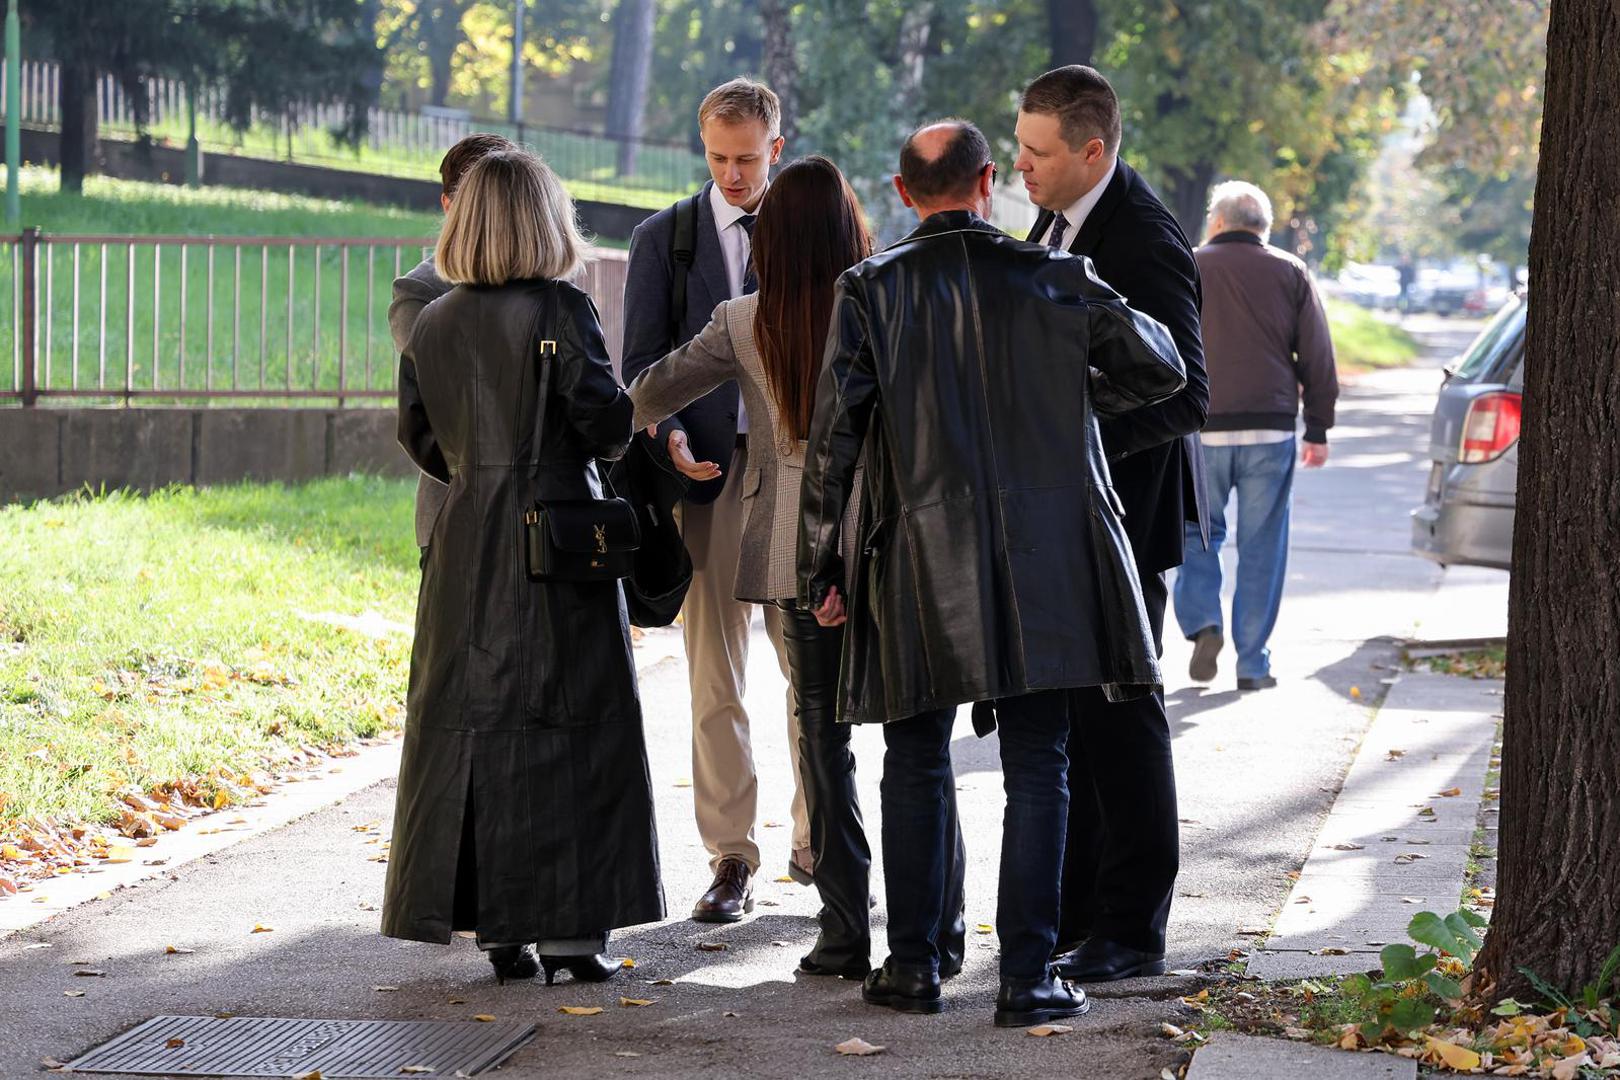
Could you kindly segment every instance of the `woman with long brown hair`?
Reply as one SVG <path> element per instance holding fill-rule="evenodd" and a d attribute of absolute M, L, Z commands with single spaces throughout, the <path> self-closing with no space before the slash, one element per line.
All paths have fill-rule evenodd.
<path fill-rule="evenodd" d="M 870 855 L 857 798 L 849 728 L 835 721 L 842 629 L 820 627 L 811 613 L 797 609 L 796 554 L 803 458 L 838 276 L 871 253 L 872 244 L 858 199 L 837 167 L 825 157 L 811 156 L 783 168 L 762 199 L 751 236 L 758 292 L 720 303 L 701 335 L 644 371 L 630 386 L 637 428 L 655 424 L 727 381 L 737 380 L 750 421 L 750 459 L 741 490 L 747 516 L 735 586 L 737 599 L 777 605 L 783 612 L 783 647 L 799 718 L 798 760 L 810 825 L 814 881 L 823 903 L 817 944 L 799 963 L 803 973 L 861 978 L 868 972 Z M 853 546 L 856 507 L 845 528 L 846 546 Z"/>

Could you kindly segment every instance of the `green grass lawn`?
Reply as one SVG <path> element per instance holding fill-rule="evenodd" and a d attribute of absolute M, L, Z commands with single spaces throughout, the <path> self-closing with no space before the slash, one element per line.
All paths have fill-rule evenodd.
<path fill-rule="evenodd" d="M 409 634 L 382 622 L 411 626 L 418 562 L 410 528 L 413 482 L 354 477 L 296 486 L 252 484 L 203 490 L 174 489 L 143 497 L 124 493 L 0 507 L 0 729 L 0 840 L 10 841 L 32 822 L 104 823 L 118 818 L 120 793 L 189 785 L 226 802 L 239 793 L 240 777 L 287 760 L 305 746 L 334 747 L 399 726 L 409 662 Z M 360 630 L 336 625 L 344 620 L 362 619 Z"/>
<path fill-rule="evenodd" d="M 1341 370 L 1353 371 L 1406 366 L 1417 358 L 1421 350 L 1415 338 L 1399 326 L 1385 321 L 1363 308 L 1347 301 L 1329 297 L 1324 300 L 1338 365 Z"/>

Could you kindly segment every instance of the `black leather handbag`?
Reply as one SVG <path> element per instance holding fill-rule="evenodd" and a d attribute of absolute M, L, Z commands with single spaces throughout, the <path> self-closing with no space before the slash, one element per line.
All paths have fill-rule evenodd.
<path fill-rule="evenodd" d="M 632 570 L 634 555 L 640 544 L 640 529 L 633 509 L 625 499 L 610 496 L 604 499 L 538 500 L 524 512 L 527 572 L 530 581 L 584 583 L 613 581 L 626 577 Z M 530 470 L 531 483 L 538 477 L 549 394 L 551 366 L 557 345 L 554 341 L 540 342 L 540 376 L 533 453 Z"/>

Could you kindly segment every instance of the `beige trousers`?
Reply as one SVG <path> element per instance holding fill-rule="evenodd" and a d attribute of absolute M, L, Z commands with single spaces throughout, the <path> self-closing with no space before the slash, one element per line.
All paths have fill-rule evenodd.
<path fill-rule="evenodd" d="M 683 607 L 684 637 L 689 669 L 693 725 L 693 786 L 696 821 L 713 869 L 726 857 L 742 858 L 756 872 L 762 861 L 755 834 L 759 788 L 752 755 L 749 718 L 744 705 L 750 626 L 755 605 L 735 599 L 734 588 L 746 511 L 740 492 L 747 465 L 747 450 L 736 450 L 720 498 L 708 505 L 682 504 L 681 529 L 694 566 L 693 580 Z M 794 786 L 791 808 L 793 848 L 809 847 L 809 828 L 798 764 L 798 718 L 790 682 L 786 695 L 789 752 Z M 789 678 L 779 610 L 768 604 L 763 609 L 766 632 L 776 651 L 784 679 Z"/>

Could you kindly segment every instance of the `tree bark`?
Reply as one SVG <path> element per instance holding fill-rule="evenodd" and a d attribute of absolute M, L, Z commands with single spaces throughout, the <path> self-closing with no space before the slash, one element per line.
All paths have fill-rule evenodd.
<path fill-rule="evenodd" d="M 1091 65 L 1095 47 L 1098 21 L 1094 0 L 1047 0 L 1047 7 L 1052 68 L 1075 64 Z"/>
<path fill-rule="evenodd" d="M 614 17 L 614 39 L 611 59 L 609 99 L 606 120 L 607 135 L 618 139 L 617 170 L 621 177 L 635 172 L 637 141 L 641 136 L 650 77 L 656 14 L 653 0 L 619 0 Z"/>
<path fill-rule="evenodd" d="M 1202 234 L 1208 194 L 1217 170 L 1214 162 L 1198 161 L 1182 167 L 1173 167 L 1165 169 L 1166 181 L 1165 201 L 1191 242 L 1196 246 Z"/>
<path fill-rule="evenodd" d="M 1509 626 L 1497 903 L 1477 969 L 1479 997 L 1526 993 L 1525 968 L 1570 994 L 1595 981 L 1605 958 L 1620 940 L 1620 859 L 1615 858 L 1615 838 L 1620 835 L 1620 580 L 1613 559 L 1620 546 L 1620 343 L 1620 248 L 1620 180 L 1613 166 L 1612 148 L 1620 139 L 1620 71 L 1611 58 L 1620 36 L 1620 12 L 1610 0 L 1553 0 L 1547 53 L 1546 92 L 1530 254 L 1530 295 Z"/>
<path fill-rule="evenodd" d="M 452 77 L 454 53 L 461 40 L 461 5 L 453 0 L 436 0 L 428 5 L 423 24 L 423 39 L 428 57 L 430 76 L 430 103 L 441 108 L 446 105 Z"/>
<path fill-rule="evenodd" d="M 61 62 L 58 100 L 61 122 L 60 145 L 60 183 L 62 191 L 82 192 L 84 177 L 96 169 L 99 115 L 96 88 L 96 72 L 93 67 L 75 59 L 65 59 Z"/>
<path fill-rule="evenodd" d="M 790 149 L 797 141 L 799 71 L 791 30 L 791 3 L 787 0 L 758 0 L 763 27 L 763 69 L 765 80 L 778 97 L 781 105 L 781 134 Z"/>

